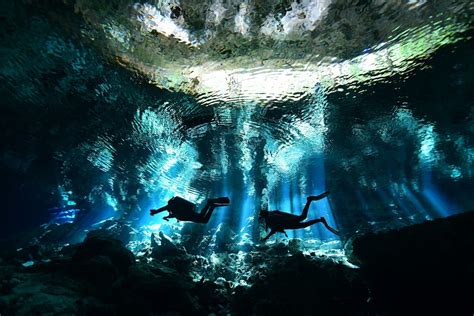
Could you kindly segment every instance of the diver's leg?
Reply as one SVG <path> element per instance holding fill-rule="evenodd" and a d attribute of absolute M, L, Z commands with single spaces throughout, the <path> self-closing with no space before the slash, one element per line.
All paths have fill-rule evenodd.
<path fill-rule="evenodd" d="M 200 216 L 199 216 L 202 221 L 199 222 L 203 223 L 208 223 L 211 216 L 216 206 L 218 206 L 219 205 L 211 204 L 208 202 L 205 207 L 201 212 Z"/>
<path fill-rule="evenodd" d="M 328 196 L 330 192 L 328 191 L 325 192 L 319 195 L 315 196 L 308 196 L 307 199 L 308 200 L 314 201 L 322 199 L 327 196 Z"/>
<path fill-rule="evenodd" d="M 323 217 L 321 217 L 320 220 L 326 228 L 327 229 L 333 233 L 337 235 L 339 234 L 339 231 L 329 226 L 325 218 Z"/>
<path fill-rule="evenodd" d="M 301 215 L 300 215 L 295 218 L 299 221 L 302 221 L 307 218 L 307 216 L 309 209 L 310 205 L 312 201 L 308 199 L 303 210 Z"/>
<path fill-rule="evenodd" d="M 220 206 L 212 203 L 211 200 L 208 200 L 208 201 L 204 207 L 198 215 L 197 217 L 196 215 L 196 222 L 203 223 L 208 223 L 209 220 L 216 206 Z"/>
<path fill-rule="evenodd" d="M 269 238 L 277 232 L 275 230 L 271 230 L 271 231 L 265 238 L 264 237 L 262 241 L 264 242 Z"/>
<path fill-rule="evenodd" d="M 209 220 L 215 208 L 216 207 L 229 205 L 230 201 L 229 198 L 225 197 L 220 197 L 222 198 L 210 199 L 208 200 L 204 208 L 203 208 L 198 216 L 198 221 L 201 223 L 207 223 Z"/>
<path fill-rule="evenodd" d="M 308 227 L 317 223 L 323 223 L 324 226 L 330 231 L 335 234 L 339 234 L 339 232 L 335 229 L 329 226 L 326 221 L 324 217 L 321 217 L 321 218 L 313 220 L 310 220 L 306 222 L 296 223 L 290 226 L 289 228 L 287 225 L 286 229 L 297 229 L 304 228 Z"/>
<path fill-rule="evenodd" d="M 150 211 L 150 215 L 152 216 L 161 212 L 169 210 L 168 209 L 168 205 L 165 206 L 158 209 L 151 209 Z"/>
<path fill-rule="evenodd" d="M 208 222 L 214 208 L 213 204 L 208 200 L 206 204 L 199 213 L 195 213 L 195 218 L 191 221 L 195 222 L 200 223 L 206 223 Z"/>
<path fill-rule="evenodd" d="M 208 203 L 215 204 L 213 205 L 220 206 L 226 206 L 230 204 L 230 199 L 227 197 L 218 197 L 220 198 L 210 199 L 209 198 Z"/>
<path fill-rule="evenodd" d="M 314 201 L 319 200 L 329 195 L 329 191 L 328 191 L 316 196 L 309 196 L 307 197 L 307 201 L 303 210 L 302 214 L 299 217 L 298 215 L 298 220 L 301 221 L 307 218 L 307 216 L 311 202 Z"/>
<path fill-rule="evenodd" d="M 322 220 L 320 219 L 316 219 L 314 220 L 310 220 L 305 222 L 301 222 L 295 223 L 291 225 L 288 225 L 284 228 L 289 229 L 296 229 L 305 228 L 315 224 L 318 223 L 322 222 Z"/>

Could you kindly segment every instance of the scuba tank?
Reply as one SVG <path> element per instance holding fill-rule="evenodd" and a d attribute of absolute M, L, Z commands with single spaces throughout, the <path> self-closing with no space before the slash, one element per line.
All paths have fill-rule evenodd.
<path fill-rule="evenodd" d="M 168 201 L 168 211 L 171 213 L 175 212 L 179 212 L 180 210 L 185 211 L 190 210 L 195 211 L 197 205 L 193 203 L 178 196 L 175 196 Z"/>

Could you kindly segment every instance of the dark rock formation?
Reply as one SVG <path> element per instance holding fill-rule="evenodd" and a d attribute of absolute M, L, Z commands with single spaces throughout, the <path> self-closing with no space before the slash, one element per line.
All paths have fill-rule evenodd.
<path fill-rule="evenodd" d="M 0 252 L 0 315 L 68 314 L 89 315 L 143 315 L 168 314 L 191 315 L 227 314 L 246 315 L 314 315 L 367 315 L 436 314 L 457 315 L 472 313 L 473 307 L 471 297 L 474 271 L 473 248 L 474 211 L 401 229 L 355 237 L 347 244 L 346 251 L 351 261 L 359 265 L 361 269 L 355 269 L 344 263 L 344 257 L 332 257 L 330 252 L 324 253 L 317 249 L 307 252 L 300 251 L 301 240 L 252 245 L 244 251 L 230 248 L 219 252 L 211 249 L 204 255 L 194 254 L 182 244 L 161 234 L 135 256 L 114 235 L 102 230 L 90 232 L 83 243 L 60 248 L 54 243 L 35 243 L 37 253 L 29 265 L 22 264 L 26 258 L 24 251 Z M 53 254 L 50 260 L 45 260 L 45 254 Z M 33 248 L 27 254 L 34 256 Z"/>
<path fill-rule="evenodd" d="M 130 315 L 134 314 L 141 315 L 146 315 L 151 312 L 162 313 L 173 311 L 182 314 L 196 314 L 198 310 L 194 303 L 193 298 L 189 292 L 193 285 L 190 279 L 170 269 L 162 269 L 153 265 L 137 265 L 130 269 L 129 273 L 115 286 L 115 295 L 120 308 L 120 314 L 125 315 Z"/>
<path fill-rule="evenodd" d="M 348 245 L 350 259 L 361 266 L 361 270 L 370 287 L 378 310 L 395 314 L 405 314 L 417 312 L 424 315 L 437 314 L 444 310 L 446 314 L 454 315 L 471 314 L 474 310 L 474 302 L 471 297 L 474 290 L 474 213 L 473 211 L 401 229 L 355 237 Z"/>
<path fill-rule="evenodd" d="M 186 254 L 186 250 L 182 247 L 175 244 L 169 237 L 165 235 L 161 232 L 159 232 L 159 244 L 152 233 L 151 240 L 151 244 L 152 256 L 158 259 L 171 256 L 177 256 Z"/>
<path fill-rule="evenodd" d="M 54 314 L 107 315 L 139 315 L 162 314 L 200 315 L 256 312 L 260 314 L 273 310 L 280 304 L 289 311 L 309 311 L 313 305 L 299 302 L 315 295 L 321 307 L 329 309 L 342 302 L 353 310 L 363 305 L 368 294 L 356 271 L 327 259 L 315 259 L 311 256 L 304 256 L 297 249 L 297 242 L 253 246 L 245 252 L 214 252 L 208 257 L 189 253 L 182 245 L 161 234 L 157 240 L 153 235 L 150 247 L 137 254 L 136 258 L 122 243 L 103 230 L 89 232 L 83 243 L 58 250 L 50 261 L 34 260 L 30 267 L 23 267 L 18 259 L 0 262 L 0 313 L 8 315 Z M 357 287 L 362 287 L 358 294 L 350 297 L 346 295 Z M 48 250 L 48 244 L 40 245 Z M 273 295 L 265 295 L 271 289 Z"/>
<path fill-rule="evenodd" d="M 124 247 L 124 245 L 118 240 L 107 237 L 107 235 L 93 235 L 87 237 L 83 243 L 78 247 L 76 252 L 73 257 L 73 261 L 78 262 L 85 262 L 93 260 L 104 262 L 109 262 L 121 273 L 125 273 L 127 270 L 135 261 L 133 253 Z"/>
<path fill-rule="evenodd" d="M 244 315 L 279 315 L 283 314 L 292 315 L 354 315 L 361 314 L 368 309 L 367 302 L 369 292 L 356 270 L 347 267 L 329 260 L 309 258 L 300 253 L 290 257 L 284 258 L 273 266 L 269 274 L 256 282 L 249 290 L 238 289 L 234 302 L 234 309 Z"/>
<path fill-rule="evenodd" d="M 71 241 L 71 237 L 76 232 L 74 224 L 66 223 L 61 225 L 55 224 L 45 224 L 38 227 L 28 233 L 13 236 L 0 242 L 0 257 L 7 261 L 21 263 L 31 260 L 37 260 L 50 259 L 55 256 L 63 249 L 65 244 Z"/>

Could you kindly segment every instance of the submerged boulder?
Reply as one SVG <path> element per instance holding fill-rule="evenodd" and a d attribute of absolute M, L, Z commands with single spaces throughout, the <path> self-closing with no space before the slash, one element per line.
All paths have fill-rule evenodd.
<path fill-rule="evenodd" d="M 137 264 L 129 270 L 126 276 L 114 285 L 114 295 L 120 308 L 121 314 L 126 315 L 136 314 L 143 315 L 153 313 L 158 313 L 173 312 L 183 314 L 195 314 L 197 310 L 194 301 L 189 292 L 192 286 L 191 280 L 171 269 L 164 269 L 153 264 Z"/>
<path fill-rule="evenodd" d="M 118 240 L 102 235 L 94 235 L 87 238 L 83 243 L 78 246 L 76 251 L 71 260 L 71 271 L 73 276 L 77 278 L 86 280 L 92 286 L 87 286 L 86 292 L 103 297 L 109 297 L 113 283 L 117 281 L 119 277 L 125 275 L 129 269 L 135 262 L 134 255 Z"/>
<path fill-rule="evenodd" d="M 135 260 L 133 253 L 125 247 L 121 241 L 112 238 L 105 235 L 96 235 L 88 236 L 83 243 L 78 246 L 76 252 L 73 257 L 73 261 L 83 261 L 92 259 L 92 258 L 100 256 L 107 257 L 112 265 L 121 273 L 125 273 L 130 266 L 134 264 Z"/>
<path fill-rule="evenodd" d="M 66 223 L 62 224 L 44 224 L 36 228 L 30 232 L 8 238 L 0 241 L 0 257 L 4 260 L 9 262 L 22 264 L 26 262 L 30 262 L 35 263 L 40 262 L 61 256 L 63 249 L 69 245 L 76 233 L 76 226 L 71 223 Z"/>
<path fill-rule="evenodd" d="M 131 222 L 118 219 L 107 219 L 94 225 L 100 225 L 100 229 L 90 231 L 88 235 L 93 235 L 95 234 L 104 235 L 104 234 L 109 236 L 112 238 L 119 240 L 125 244 L 129 243 L 136 231 L 132 226 Z"/>
<path fill-rule="evenodd" d="M 367 310 L 367 300 L 369 296 L 368 290 L 356 270 L 330 260 L 315 260 L 300 253 L 289 257 L 281 258 L 280 262 L 275 263 L 268 274 L 256 282 L 248 289 L 238 286 L 234 300 L 234 308 L 238 313 L 245 314 L 263 315 L 276 314 L 303 315 L 321 314 L 352 315 Z"/>
<path fill-rule="evenodd" d="M 26 267 L 11 260 L 0 260 L 0 313 L 26 315 L 35 314 L 98 314 L 105 315 L 156 314 L 207 315 L 211 314 L 266 315 L 270 314 L 395 315 L 408 311 L 423 314 L 446 310 L 446 314 L 461 314 L 473 308 L 470 298 L 473 281 L 474 211 L 402 229 L 355 237 L 347 244 L 346 253 L 361 269 L 350 267 L 345 258 L 338 261 L 331 251 L 336 242 L 328 242 L 313 251 L 301 251 L 303 241 L 297 239 L 281 242 L 253 245 L 248 251 L 211 251 L 209 256 L 196 255 L 186 251 L 183 245 L 161 233 L 158 240 L 152 235 L 151 245 L 137 263 L 132 253 L 121 242 L 102 230 L 91 232 L 82 243 L 72 246 L 61 256 Z M 63 303 L 56 304 L 56 299 Z"/>
<path fill-rule="evenodd" d="M 375 302 L 378 306 L 378 310 L 399 313 L 407 311 L 422 311 L 424 315 L 431 311 L 435 313 L 444 310 L 460 314 L 464 312 L 470 314 L 474 309 L 472 298 L 474 279 L 474 211 L 456 215 L 400 229 L 359 236 L 352 239 L 346 247 L 350 260 L 359 265 L 372 290 Z"/>
<path fill-rule="evenodd" d="M 186 255 L 186 251 L 183 247 L 178 245 L 172 241 L 172 239 L 161 232 L 159 232 L 158 239 L 157 241 L 154 234 L 151 235 L 151 245 L 152 255 L 154 258 L 161 259 L 168 257 L 183 255 Z"/>

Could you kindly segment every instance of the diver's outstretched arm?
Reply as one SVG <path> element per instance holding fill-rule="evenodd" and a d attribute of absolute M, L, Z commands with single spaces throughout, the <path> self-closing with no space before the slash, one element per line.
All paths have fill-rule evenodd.
<path fill-rule="evenodd" d="M 161 212 L 169 210 L 168 209 L 168 205 L 165 206 L 158 209 L 151 209 L 150 211 L 150 215 L 152 216 Z"/>
<path fill-rule="evenodd" d="M 277 232 L 275 230 L 271 230 L 271 231 L 262 241 L 264 242 L 269 238 Z"/>

